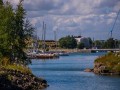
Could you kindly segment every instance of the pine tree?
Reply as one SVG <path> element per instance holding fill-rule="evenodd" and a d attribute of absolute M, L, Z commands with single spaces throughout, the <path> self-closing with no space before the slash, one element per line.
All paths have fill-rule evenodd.
<path fill-rule="evenodd" d="M 11 27 L 12 25 L 11 24 L 13 20 L 12 20 L 14 16 L 13 10 L 11 5 L 9 4 L 11 3 L 5 2 L 7 3 L 3 4 L 1 9 L 0 10 L 0 48 L 1 58 L 2 56 L 5 57 L 10 57 L 9 54 L 10 56 L 9 52 L 10 54 L 9 48 L 10 50 L 10 44 L 9 39 L 10 37 L 9 36 L 12 28 Z"/>
<path fill-rule="evenodd" d="M 22 4 L 23 2 L 23 0 L 20 0 L 20 1 L 15 11 L 14 9 L 13 11 L 12 6 L 9 2 L 4 3 L 6 4 L 1 5 L 2 8 L 0 8 L 0 58 L 8 57 L 10 62 L 10 63 L 14 63 L 23 64 L 25 65 L 30 63 L 31 62 L 27 57 L 26 53 L 24 51 L 27 45 L 26 41 L 31 37 L 34 30 L 34 29 L 31 24 L 30 24 L 28 20 L 25 20 L 25 16 L 26 14 Z"/>
<path fill-rule="evenodd" d="M 33 29 L 31 24 L 30 26 L 30 23 L 27 22 L 29 21 L 25 22 L 25 17 L 26 13 L 24 9 L 22 4 L 23 0 L 20 0 L 20 1 L 15 12 L 15 29 L 14 34 L 15 38 L 13 48 L 12 48 L 14 51 L 14 59 L 17 63 L 21 63 L 25 64 L 25 65 L 30 63 L 31 62 L 27 57 L 26 53 L 24 52 L 24 48 L 25 50 L 27 43 L 26 45 L 26 41 L 28 38 L 29 37 L 32 35 L 34 28 Z"/>

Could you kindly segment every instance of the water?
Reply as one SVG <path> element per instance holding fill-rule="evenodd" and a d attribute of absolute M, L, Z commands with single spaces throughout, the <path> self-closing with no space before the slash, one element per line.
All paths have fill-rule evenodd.
<path fill-rule="evenodd" d="M 95 59 L 96 58 L 104 53 L 88 54 L 84 54 L 84 53 L 82 54 L 76 54 L 68 56 L 65 57 L 65 56 L 59 58 L 59 59 L 41 60 L 32 60 L 32 65 L 28 66 L 32 69 L 33 74 L 39 77 L 41 77 L 47 80 L 49 85 L 51 85 L 47 88 L 43 90 L 120 90 L 120 77 L 114 76 L 107 76 L 95 75 L 94 73 L 88 72 L 84 72 L 83 70 L 87 68 L 93 68 L 93 63 Z"/>

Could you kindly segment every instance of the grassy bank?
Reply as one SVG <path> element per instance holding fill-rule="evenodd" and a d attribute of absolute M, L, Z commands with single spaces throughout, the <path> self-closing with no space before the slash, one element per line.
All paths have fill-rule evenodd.
<path fill-rule="evenodd" d="M 1 65 L 0 68 L 1 69 L 10 70 L 19 71 L 23 73 L 27 73 L 25 74 L 29 73 L 27 74 L 32 74 L 31 70 L 25 66 L 21 65 L 13 64 L 9 64 L 11 65 L 4 65 L 6 66 Z"/>
<path fill-rule="evenodd" d="M 120 73 L 120 52 L 112 53 L 113 52 L 109 53 L 96 59 L 95 62 L 95 67 L 99 68 L 99 70 L 101 66 L 102 68 L 104 65 L 104 69 L 107 71 L 108 70 L 110 72 L 116 73 Z"/>

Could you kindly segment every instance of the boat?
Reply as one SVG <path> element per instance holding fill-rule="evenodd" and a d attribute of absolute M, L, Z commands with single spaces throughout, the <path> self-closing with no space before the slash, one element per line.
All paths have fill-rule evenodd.
<path fill-rule="evenodd" d="M 59 58 L 59 55 L 58 54 L 50 53 L 38 53 L 37 55 L 36 53 L 36 58 L 39 59 L 50 59 Z"/>
<path fill-rule="evenodd" d="M 37 52 L 39 51 L 33 52 L 28 54 L 28 57 L 34 59 L 48 59 L 59 58 L 59 54 L 50 52 L 46 52 L 45 49 L 45 37 L 46 27 L 46 23 L 45 25 L 43 21 L 43 30 L 42 34 L 43 40 L 42 39 L 43 43 L 43 51 L 41 52 Z M 37 50 L 38 50 L 38 49 L 37 48 Z"/>
<path fill-rule="evenodd" d="M 65 52 L 59 52 L 59 54 L 58 52 L 59 56 L 69 56 L 69 54 Z"/>

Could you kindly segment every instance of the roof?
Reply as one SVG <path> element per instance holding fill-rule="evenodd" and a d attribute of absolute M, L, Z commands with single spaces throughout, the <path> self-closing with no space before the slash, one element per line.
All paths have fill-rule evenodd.
<path fill-rule="evenodd" d="M 45 40 L 45 42 L 55 42 L 55 40 Z M 44 41 L 42 40 L 41 40 L 39 41 Z"/>
<path fill-rule="evenodd" d="M 74 38 L 81 38 L 83 36 L 74 36 Z"/>

